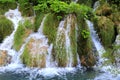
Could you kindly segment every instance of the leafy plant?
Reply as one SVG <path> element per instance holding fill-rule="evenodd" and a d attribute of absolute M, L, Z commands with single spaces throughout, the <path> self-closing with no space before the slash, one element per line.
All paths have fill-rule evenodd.
<path fill-rule="evenodd" d="M 82 32 L 81 33 L 83 38 L 85 39 L 89 37 L 90 33 L 90 32 L 86 30 L 82 30 Z"/>
<path fill-rule="evenodd" d="M 72 2 L 69 4 L 65 2 L 57 0 L 53 1 L 50 0 L 46 1 L 40 1 L 40 3 L 36 6 L 34 6 L 34 8 L 36 11 L 40 11 L 46 13 L 50 13 L 48 12 L 62 15 L 63 13 L 63 15 L 66 14 L 74 13 L 78 15 L 76 16 L 82 16 L 82 18 L 88 18 L 87 14 L 88 16 L 89 14 L 87 13 L 90 13 L 91 12 L 92 14 L 92 9 L 90 7 L 83 5 L 82 5 Z"/>

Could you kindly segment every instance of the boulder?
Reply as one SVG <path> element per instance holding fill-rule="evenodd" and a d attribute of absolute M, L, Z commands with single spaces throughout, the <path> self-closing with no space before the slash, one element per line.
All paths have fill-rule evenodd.
<path fill-rule="evenodd" d="M 46 67 L 46 58 L 48 47 L 48 45 L 43 43 L 45 42 L 45 39 L 43 38 L 37 39 L 32 37 L 25 47 L 24 51 L 21 57 L 22 61 L 26 66 L 33 67 L 37 67 L 42 68 Z"/>

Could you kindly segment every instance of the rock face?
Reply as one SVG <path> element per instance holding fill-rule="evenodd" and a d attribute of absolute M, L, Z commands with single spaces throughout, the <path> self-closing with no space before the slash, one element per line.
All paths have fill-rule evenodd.
<path fill-rule="evenodd" d="M 8 55 L 6 50 L 0 50 L 0 66 L 4 66 L 11 62 L 11 56 Z"/>
<path fill-rule="evenodd" d="M 21 57 L 22 60 L 25 65 L 31 67 L 37 67 L 42 68 L 46 67 L 46 58 L 48 47 L 47 43 L 46 45 L 45 42 L 46 40 L 43 38 L 37 39 L 32 37 L 28 43 L 27 44 Z"/>

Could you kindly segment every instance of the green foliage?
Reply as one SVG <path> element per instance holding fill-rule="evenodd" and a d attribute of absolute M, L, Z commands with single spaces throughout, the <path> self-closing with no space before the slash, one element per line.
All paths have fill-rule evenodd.
<path fill-rule="evenodd" d="M 11 32 L 12 34 L 13 28 L 14 30 L 13 23 L 4 16 L 0 16 L 0 43 L 6 36 L 10 35 Z"/>
<path fill-rule="evenodd" d="M 34 14 L 32 6 L 32 4 L 30 4 L 29 0 L 18 0 L 19 5 L 20 3 L 19 7 L 21 12 L 23 16 L 33 16 Z"/>
<path fill-rule="evenodd" d="M 86 30 L 82 30 L 81 35 L 82 33 L 82 36 L 84 39 L 89 38 L 90 34 L 90 32 Z"/>
<path fill-rule="evenodd" d="M 0 0 L 1 4 L 2 3 L 10 2 L 11 3 L 15 2 L 15 0 Z"/>
<path fill-rule="evenodd" d="M 27 38 L 28 36 L 31 32 L 32 29 L 33 31 L 33 26 L 30 21 L 27 20 L 23 23 L 19 23 L 18 29 L 17 30 L 14 36 L 14 48 L 18 51 L 22 45 L 25 40 L 26 36 Z"/>
<path fill-rule="evenodd" d="M 76 3 L 72 2 L 69 4 L 68 4 L 65 2 L 57 0 L 53 1 L 49 0 L 47 1 L 42 1 L 36 6 L 34 6 L 34 9 L 38 11 L 44 12 L 45 13 L 52 12 L 53 13 L 62 15 L 63 13 L 63 15 L 66 14 L 74 13 L 78 15 L 77 16 L 84 18 L 88 18 L 87 14 L 88 15 L 87 13 L 90 12 L 92 12 L 92 9 L 91 8 L 84 5 L 80 5 Z"/>

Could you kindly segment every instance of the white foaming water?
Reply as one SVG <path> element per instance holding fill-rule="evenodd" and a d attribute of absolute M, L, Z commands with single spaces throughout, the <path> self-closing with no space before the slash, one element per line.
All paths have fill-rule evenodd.
<path fill-rule="evenodd" d="M 105 53 L 105 49 L 104 48 L 101 44 L 99 39 L 98 34 L 97 35 L 92 22 L 88 20 L 86 20 L 87 23 L 89 28 L 92 40 L 96 49 L 97 49 L 99 56 L 99 62 L 103 62 L 103 58 L 102 57 L 103 53 Z"/>

